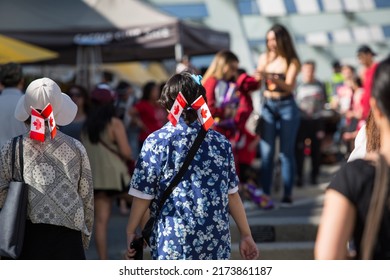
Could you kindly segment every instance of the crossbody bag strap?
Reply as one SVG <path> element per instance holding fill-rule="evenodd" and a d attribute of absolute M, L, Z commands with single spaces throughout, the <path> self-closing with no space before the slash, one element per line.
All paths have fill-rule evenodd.
<path fill-rule="evenodd" d="M 119 152 L 112 148 L 105 142 L 101 140 L 98 141 L 107 149 L 116 155 L 122 160 L 126 160 L 124 158 Z"/>
<path fill-rule="evenodd" d="M 184 174 L 187 170 L 189 165 L 194 157 L 206 135 L 207 131 L 205 129 L 201 128 L 200 132 L 198 134 L 185 159 L 183 164 L 178 172 L 172 181 L 170 185 L 165 191 L 162 196 L 159 202 L 159 206 L 158 211 L 160 211 L 166 200 L 170 195 L 176 186 L 177 186 Z"/>
<path fill-rule="evenodd" d="M 361 246 L 361 259 L 366 260 L 372 259 L 373 255 L 373 251 L 377 238 L 379 230 L 383 215 L 383 213 L 388 192 L 388 172 L 387 163 L 383 155 L 379 154 L 375 164 L 376 167 L 374 185 L 370 203 L 369 208 L 367 214 L 366 221 L 362 237 Z"/>

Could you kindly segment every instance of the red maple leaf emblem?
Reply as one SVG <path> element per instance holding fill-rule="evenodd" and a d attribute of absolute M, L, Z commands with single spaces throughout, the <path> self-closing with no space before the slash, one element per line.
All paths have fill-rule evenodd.
<path fill-rule="evenodd" d="M 202 108 L 201 111 L 201 115 L 203 119 L 206 119 L 208 111 L 208 110 Z"/>
<path fill-rule="evenodd" d="M 35 120 L 33 123 L 34 127 L 35 125 L 36 130 L 40 130 L 42 126 L 42 124 L 39 120 Z"/>
<path fill-rule="evenodd" d="M 177 115 L 179 112 L 179 108 L 180 110 L 179 105 L 176 105 L 174 108 L 174 113 L 173 111 L 174 115 Z"/>
<path fill-rule="evenodd" d="M 50 127 L 53 127 L 53 119 L 51 116 L 49 120 Z"/>

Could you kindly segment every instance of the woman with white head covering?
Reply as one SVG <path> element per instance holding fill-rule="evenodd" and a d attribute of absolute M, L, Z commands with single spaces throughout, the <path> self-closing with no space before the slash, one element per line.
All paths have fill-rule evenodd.
<path fill-rule="evenodd" d="M 24 178 L 20 178 L 20 172 L 16 172 L 16 179 L 25 181 L 29 185 L 28 202 L 28 213 L 24 243 L 20 259 L 85 259 L 84 249 L 88 248 L 93 225 L 93 192 L 92 179 L 89 161 L 84 146 L 78 141 L 58 131 L 56 125 L 68 125 L 74 118 L 78 108 L 69 97 L 63 93 L 57 84 L 49 78 L 42 78 L 33 81 L 26 90 L 26 94 L 20 98 L 15 110 L 15 117 L 28 125 L 30 129 L 28 133 L 21 135 L 23 148 Z M 12 138 L 5 143 L 0 152 L 0 209 L 3 204 L 7 194 L 7 188 L 12 178 L 11 162 Z M 17 171 L 19 165 L 16 161 L 15 166 Z M 20 155 L 16 151 L 16 159 Z M 15 150 L 18 151 L 18 143 Z"/>

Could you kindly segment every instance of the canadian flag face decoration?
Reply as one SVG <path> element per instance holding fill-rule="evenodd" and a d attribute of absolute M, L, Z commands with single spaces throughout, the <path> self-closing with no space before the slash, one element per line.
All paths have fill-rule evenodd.
<path fill-rule="evenodd" d="M 172 126 L 176 126 L 183 111 L 187 103 L 186 99 L 184 97 L 181 92 L 179 92 L 175 101 L 168 115 L 168 116 L 169 121 L 174 125 Z"/>
<path fill-rule="evenodd" d="M 57 131 L 56 126 L 51 104 L 49 103 L 42 111 L 41 113 L 39 112 L 35 109 L 31 107 L 31 119 L 30 134 L 30 138 L 33 139 L 43 142 L 45 139 L 45 121 L 47 120 L 52 140 L 55 136 Z"/>
<path fill-rule="evenodd" d="M 195 110 L 197 111 L 198 119 L 202 125 L 205 130 L 207 130 L 213 125 L 214 121 L 211 115 L 211 113 L 203 97 L 204 96 L 200 96 L 192 103 L 191 107 Z"/>

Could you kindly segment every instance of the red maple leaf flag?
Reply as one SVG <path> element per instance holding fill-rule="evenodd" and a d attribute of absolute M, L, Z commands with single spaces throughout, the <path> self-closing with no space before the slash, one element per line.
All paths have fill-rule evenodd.
<path fill-rule="evenodd" d="M 181 114 L 182 114 L 183 110 L 185 107 L 187 103 L 186 99 L 184 97 L 181 92 L 179 92 L 175 101 L 168 115 L 168 120 L 173 124 L 171 125 L 176 126 Z"/>
<path fill-rule="evenodd" d="M 205 130 L 207 130 L 213 125 L 214 121 L 212 117 L 209 109 L 203 97 L 204 96 L 200 96 L 192 103 L 191 107 L 197 111 L 198 119 L 202 125 Z"/>
<path fill-rule="evenodd" d="M 57 131 L 56 126 L 56 125 L 53 112 L 52 107 L 50 103 L 48 103 L 46 107 L 43 109 L 41 114 L 44 118 L 48 120 L 49 125 L 49 129 L 51 133 L 51 138 L 53 139 L 55 136 Z"/>
<path fill-rule="evenodd" d="M 176 115 L 179 113 L 180 109 L 179 105 L 176 105 L 174 109 L 174 110 L 173 114 Z"/>
<path fill-rule="evenodd" d="M 33 139 L 43 142 L 44 140 L 45 132 L 44 119 L 38 111 L 33 108 L 30 109 L 32 109 L 31 114 L 31 119 L 30 134 L 30 138 Z"/>

